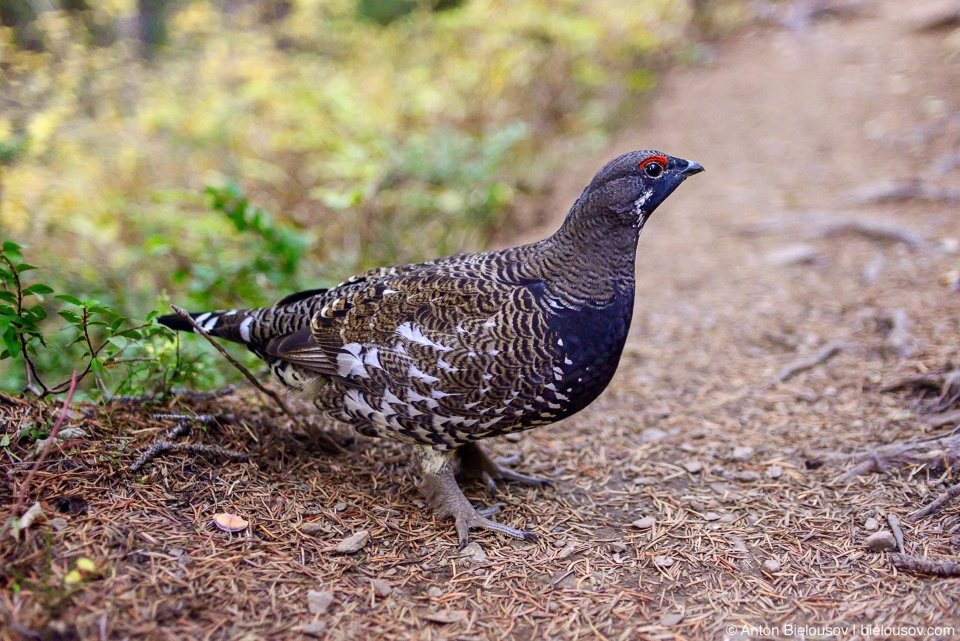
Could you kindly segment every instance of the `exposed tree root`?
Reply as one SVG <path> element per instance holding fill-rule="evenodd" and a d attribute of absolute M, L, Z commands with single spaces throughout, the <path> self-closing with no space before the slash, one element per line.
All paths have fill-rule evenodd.
<path fill-rule="evenodd" d="M 863 474 L 888 471 L 892 467 L 902 467 L 910 465 L 925 465 L 934 470 L 948 469 L 960 463 L 960 433 L 953 433 L 946 436 L 905 443 L 896 443 L 878 447 L 870 451 L 851 455 L 835 455 L 826 457 L 827 460 L 844 461 L 857 461 L 857 465 L 840 476 L 837 481 L 844 482 Z"/>
<path fill-rule="evenodd" d="M 906 377 L 884 386 L 880 391 L 887 392 L 895 391 L 906 388 L 926 390 L 933 390 L 939 394 L 933 405 L 926 410 L 931 414 L 939 414 L 951 409 L 960 402 L 960 370 L 949 363 L 946 368 L 938 372 L 932 372 Z"/>

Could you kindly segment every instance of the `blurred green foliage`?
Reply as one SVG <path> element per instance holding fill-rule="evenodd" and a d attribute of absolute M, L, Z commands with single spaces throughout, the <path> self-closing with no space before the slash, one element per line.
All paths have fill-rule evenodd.
<path fill-rule="evenodd" d="M 29 24 L 35 47 L 22 48 L 16 27 L 0 27 L 0 237 L 27 245 L 44 281 L 59 292 L 102 301 L 119 315 L 143 318 L 161 295 L 193 309 L 262 305 L 295 289 L 330 285 L 361 269 L 481 248 L 499 231 L 512 228 L 532 209 L 558 166 L 601 145 L 613 118 L 632 97 L 653 85 L 652 62 L 657 53 L 678 43 L 690 13 L 686 3 L 669 0 L 409 0 L 173 0 L 149 3 L 165 16 L 163 45 L 146 59 L 137 40 L 139 3 L 129 0 L 75 1 L 68 9 L 39 11 Z M 62 375 L 73 369 L 69 357 L 49 357 L 43 365 Z M 2 375 L 0 384 L 7 389 L 24 384 L 16 373 Z"/>

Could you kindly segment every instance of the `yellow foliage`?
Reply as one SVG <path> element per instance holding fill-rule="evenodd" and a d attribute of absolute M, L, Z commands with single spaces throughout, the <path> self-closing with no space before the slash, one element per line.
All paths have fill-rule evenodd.
<path fill-rule="evenodd" d="M 317 274 L 332 279 L 379 262 L 417 259 L 481 246 L 519 200 L 548 174 L 554 160 L 544 154 L 553 138 L 570 136 L 593 141 L 624 100 L 654 83 L 645 65 L 646 55 L 677 42 L 690 13 L 686 3 L 663 0 L 466 0 L 459 8 L 434 12 L 423 7 L 385 27 L 358 19 L 355 0 L 297 0 L 287 17 L 262 26 L 252 7 L 230 16 L 209 0 L 184 1 L 169 21 L 170 45 L 150 65 L 138 59 L 136 44 L 122 38 L 106 48 L 87 44 L 77 21 L 64 11 L 42 12 L 46 52 L 17 51 L 9 29 L 0 29 L 0 92 L 15 108 L 0 118 L 0 147 L 20 135 L 26 149 L 0 170 L 0 231 L 11 230 L 18 241 L 46 251 L 64 267 L 64 278 L 99 288 L 103 269 L 113 269 L 125 283 L 145 283 L 148 289 L 184 287 L 165 279 L 173 265 L 205 260 L 236 237 L 201 206 L 203 184 L 237 180 L 257 205 L 307 230 L 319 230 L 312 258 L 335 265 Z M 96 3 L 96 15 L 129 20 L 137 10 L 133 0 Z M 79 262 L 66 259 L 80 250 Z M 144 253 L 145 242 L 158 249 Z"/>

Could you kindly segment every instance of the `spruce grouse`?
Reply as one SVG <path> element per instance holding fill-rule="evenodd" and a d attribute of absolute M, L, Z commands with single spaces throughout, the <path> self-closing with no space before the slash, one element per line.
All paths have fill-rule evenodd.
<path fill-rule="evenodd" d="M 560 229 L 544 241 L 500 251 L 459 255 L 416 264 L 379 268 L 355 276 L 333 288 L 304 291 L 290 295 L 269 308 L 193 313 L 194 321 L 213 336 L 244 344 L 267 363 L 283 385 L 309 398 L 323 414 L 352 425 L 364 434 L 419 445 L 424 491 L 437 515 L 454 517 L 461 547 L 466 544 L 470 528 L 483 528 L 526 539 L 536 536 L 489 519 L 492 510 L 477 510 L 468 502 L 454 478 L 456 469 L 483 479 L 493 493 L 497 479 L 544 486 L 547 482 L 509 470 L 492 460 L 475 441 L 559 421 L 585 408 L 605 389 L 615 372 L 627 336 L 634 305 L 636 247 L 640 233 L 651 213 L 688 177 L 704 170 L 699 164 L 653 151 L 636 151 L 617 158 L 602 168 L 572 207 Z M 193 328 L 184 318 L 166 315 L 159 322 L 179 331 Z"/>

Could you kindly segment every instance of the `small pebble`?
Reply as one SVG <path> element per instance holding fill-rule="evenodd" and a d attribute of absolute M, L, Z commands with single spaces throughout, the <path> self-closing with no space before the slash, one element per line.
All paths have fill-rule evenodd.
<path fill-rule="evenodd" d="M 633 526 L 639 529 L 648 529 L 652 527 L 655 523 L 655 517 L 649 516 L 637 520 L 632 523 Z"/>
<path fill-rule="evenodd" d="M 747 461 L 752 458 L 755 450 L 751 447 L 747 446 L 739 446 L 734 448 L 730 458 L 737 461 Z"/>
<path fill-rule="evenodd" d="M 883 530 L 874 533 L 865 539 L 864 544 L 868 549 L 875 552 L 890 551 L 896 549 L 896 541 L 893 535 L 887 531 Z"/>
<path fill-rule="evenodd" d="M 337 547 L 337 552 L 344 553 L 355 553 L 362 549 L 369 541 L 370 535 L 367 530 L 361 530 L 340 542 Z"/>
<path fill-rule="evenodd" d="M 642 476 L 644 477 L 638 477 L 633 480 L 634 484 L 644 486 L 651 485 L 655 484 L 655 480 L 649 477 Z"/>
<path fill-rule="evenodd" d="M 628 548 L 627 543 L 620 541 L 612 542 L 608 544 L 609 551 L 618 552 L 626 552 Z"/>
<path fill-rule="evenodd" d="M 343 512 L 347 509 L 348 505 L 344 502 L 337 502 L 334 507 L 334 511 L 337 513 Z"/>
<path fill-rule="evenodd" d="M 690 461 L 683 464 L 683 466 L 688 473 L 695 474 L 699 473 L 703 468 L 702 464 L 698 461 Z"/>
<path fill-rule="evenodd" d="M 462 620 L 462 615 L 457 612 L 437 612 L 433 613 L 427 613 L 423 615 L 423 618 L 434 623 L 447 624 L 458 622 Z"/>
<path fill-rule="evenodd" d="M 736 521 L 736 515 L 729 513 L 725 513 L 720 516 L 720 522 L 725 523 L 731 523 Z"/>
<path fill-rule="evenodd" d="M 783 473 L 783 468 L 778 465 L 771 465 L 766 471 L 766 476 L 771 479 L 776 479 L 781 477 Z"/>
<path fill-rule="evenodd" d="M 320 638 L 326 637 L 327 621 L 314 621 L 304 625 L 301 630 L 304 635 Z"/>
<path fill-rule="evenodd" d="M 780 562 L 775 559 L 767 559 L 763 564 L 763 569 L 768 573 L 773 574 L 778 572 L 781 570 L 781 566 Z"/>
<path fill-rule="evenodd" d="M 557 558 L 562 559 L 566 558 L 571 555 L 576 551 L 576 547 L 573 543 L 569 543 L 558 553 Z"/>
<path fill-rule="evenodd" d="M 379 579 L 375 579 L 371 581 L 371 583 L 373 588 L 377 595 L 381 597 L 388 597 L 392 593 L 393 589 L 387 582 Z"/>
<path fill-rule="evenodd" d="M 429 597 L 434 598 L 438 598 L 443 595 L 443 591 L 438 587 L 431 587 L 427 593 Z"/>
<path fill-rule="evenodd" d="M 306 522 L 300 528 L 300 532 L 309 536 L 315 536 L 321 534 L 326 533 L 328 528 L 322 522 Z"/>
<path fill-rule="evenodd" d="M 741 472 L 736 476 L 737 480 L 748 482 L 754 482 L 759 480 L 760 476 L 758 472 L 750 470 Z"/>
<path fill-rule="evenodd" d="M 663 615 L 660 620 L 660 625 L 667 627 L 675 626 L 683 619 L 684 615 L 683 613 L 669 613 Z"/>
<path fill-rule="evenodd" d="M 465 546 L 461 552 L 461 556 L 470 558 L 473 562 L 478 563 L 486 562 L 488 559 L 487 555 L 479 543 L 475 542 L 472 542 Z"/>
<path fill-rule="evenodd" d="M 667 432 L 659 428 L 651 427 L 653 428 L 648 428 L 642 431 L 640 437 L 641 441 L 649 443 L 661 441 L 668 436 Z"/>
<path fill-rule="evenodd" d="M 654 563 L 659 567 L 666 568 L 672 566 L 675 562 L 674 558 L 667 556 L 654 556 Z"/>
<path fill-rule="evenodd" d="M 322 615 L 327 613 L 334 600 L 334 596 L 332 592 L 326 591 L 310 590 L 307 595 L 308 606 L 310 613 L 315 614 Z"/>
<path fill-rule="evenodd" d="M 74 427 L 63 428 L 58 434 L 56 439 L 63 441 L 79 440 L 87 437 L 87 433 L 83 429 Z"/>
<path fill-rule="evenodd" d="M 56 517 L 50 520 L 50 525 L 54 531 L 58 532 L 64 529 L 68 526 L 68 521 L 64 518 L 60 517 Z"/>
<path fill-rule="evenodd" d="M 708 512 L 703 515 L 704 520 L 710 522 L 719 520 L 721 518 L 720 515 L 714 512 Z"/>
<path fill-rule="evenodd" d="M 870 531 L 868 532 L 873 532 L 879 529 L 879 524 L 876 518 L 870 517 L 865 521 L 864 526 L 865 530 Z"/>

